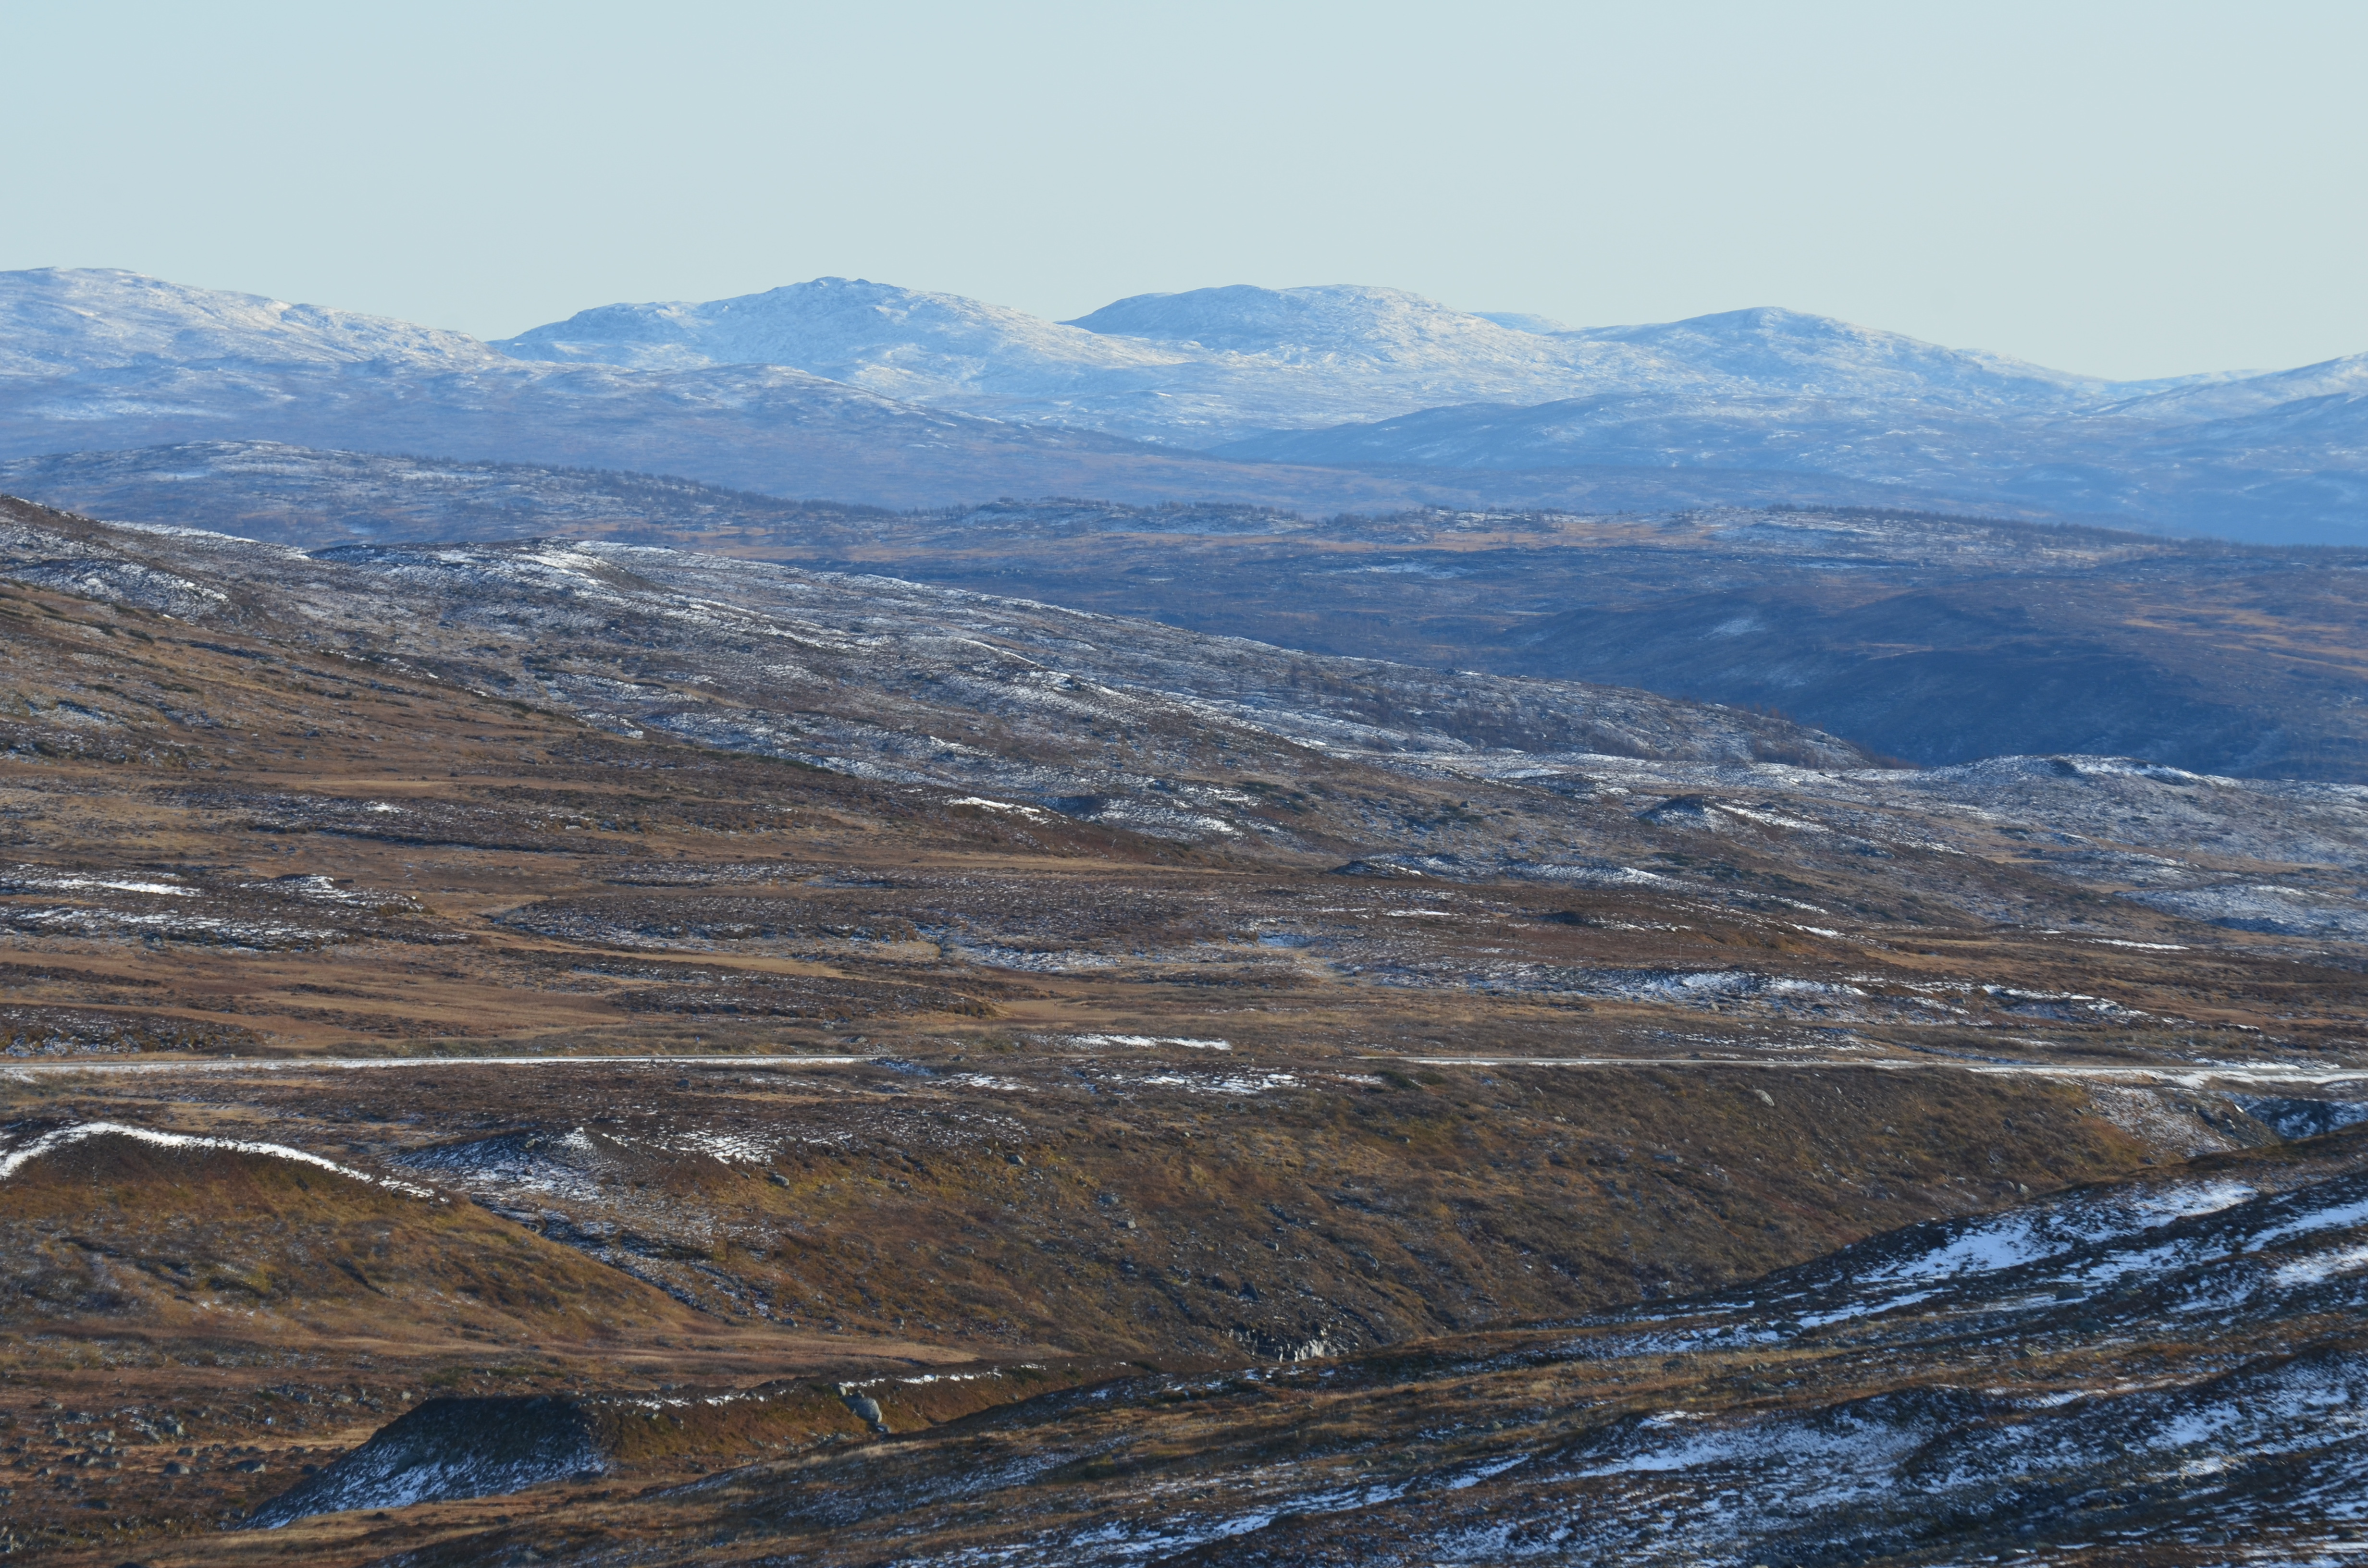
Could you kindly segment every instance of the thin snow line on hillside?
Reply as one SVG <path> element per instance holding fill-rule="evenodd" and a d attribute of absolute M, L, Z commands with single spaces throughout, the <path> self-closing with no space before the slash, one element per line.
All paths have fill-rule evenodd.
<path fill-rule="evenodd" d="M 626 1055 L 587 1054 L 486 1057 L 420 1056 L 354 1058 L 227 1059 L 131 1062 L 65 1061 L 10 1062 L 0 1073 L 13 1074 L 66 1072 L 115 1073 L 233 1073 L 249 1071 L 362 1070 L 383 1068 L 463 1068 L 476 1066 L 613 1065 L 620 1063 L 659 1065 L 793 1065 L 798 1066 L 864 1064 L 877 1059 L 870 1055 L 799 1056 L 781 1054 L 728 1055 Z"/>
<path fill-rule="evenodd" d="M 282 1144 L 159 1131 L 114 1122 L 96 1121 L 56 1130 L 43 1134 L 23 1147 L 0 1156 L 0 1180 L 6 1180 L 30 1161 L 97 1136 L 119 1135 L 158 1148 L 199 1149 L 269 1156 L 313 1165 L 333 1174 L 421 1199 L 438 1199 L 432 1189 L 391 1178 L 374 1176 L 313 1153 Z"/>
<path fill-rule="evenodd" d="M 1750 1068 L 1797 1072 L 1844 1068 L 1890 1070 L 1957 1071 L 1987 1075 L 2025 1075 L 2082 1080 L 2133 1079 L 2194 1089 L 2217 1082 L 2314 1085 L 2368 1084 L 2368 1070 L 2324 1072 L 2294 1067 L 2229 1066 L 2187 1069 L 1819 1056 L 1775 1059 L 1671 1057 L 1430 1057 L 1372 1052 L 1360 1059 L 1445 1067 L 1617 1067 Z M 414 1056 L 360 1058 L 224 1059 L 128 1062 L 73 1060 L 12 1062 L 0 1067 L 0 1075 L 27 1079 L 34 1074 L 285 1072 L 313 1070 L 357 1071 L 381 1068 L 454 1068 L 637 1064 L 665 1066 L 752 1066 L 797 1067 L 868 1064 L 878 1059 L 871 1055 L 584 1055 L 488 1056 Z"/>
<path fill-rule="evenodd" d="M 2214 1081 L 2323 1085 L 2368 1083 L 2368 1070 L 2325 1072 L 2271 1066 L 2226 1066 L 2176 1070 L 2119 1065 L 2095 1066 L 1996 1062 L 1822 1057 L 1760 1059 L 1736 1056 L 1584 1057 L 1432 1057 L 1371 1052 L 1363 1060 L 1405 1062 L 1416 1065 L 1476 1067 L 1633 1067 L 1750 1068 L 1796 1071 L 1838 1068 L 1915 1071 L 1959 1071 L 1986 1075 L 2026 1075 L 2086 1080 L 2133 1079 L 2199 1089 Z"/>

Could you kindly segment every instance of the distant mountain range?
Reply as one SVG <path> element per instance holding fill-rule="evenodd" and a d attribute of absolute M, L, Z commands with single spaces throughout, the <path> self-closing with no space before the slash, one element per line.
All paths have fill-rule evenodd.
<path fill-rule="evenodd" d="M 220 438 L 655 471 L 774 494 L 909 506 L 1051 493 L 1272 504 L 1318 511 L 1426 504 L 1600 510 L 1721 502 L 1873 504 L 2054 516 L 2267 541 L 2368 540 L 2368 354 L 2295 370 L 2114 383 L 1777 309 L 1736 312 L 1657 325 L 1572 329 L 1529 315 L 1464 313 L 1403 291 L 1371 288 L 1212 289 L 1126 299 L 1064 324 L 955 296 L 830 278 L 714 302 L 607 305 L 495 343 L 393 320 L 185 287 L 126 272 L 53 269 L 0 274 L 0 457 Z"/>
<path fill-rule="evenodd" d="M 2126 388 L 1783 311 L 1749 311 L 1660 326 L 1543 331 L 1456 311 L 1400 290 L 1351 287 L 1269 290 L 1237 286 L 1127 299 L 1058 324 L 979 301 L 827 278 L 724 301 L 605 306 L 493 345 L 518 358 L 672 370 L 754 362 L 789 366 L 905 401 L 1042 424 L 1080 426 L 1151 440 L 1201 448 L 1269 430 L 1303 430 L 1459 403 L 1532 404 L 1587 395 L 1770 396 L 1913 401 L 1961 411 L 2048 413 L 2188 383 L 2146 383 Z"/>

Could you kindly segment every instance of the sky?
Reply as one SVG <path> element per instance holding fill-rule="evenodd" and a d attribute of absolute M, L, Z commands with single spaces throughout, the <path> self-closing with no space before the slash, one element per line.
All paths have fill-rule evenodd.
<path fill-rule="evenodd" d="M 1458 4 L 76 4 L 0 0 L 0 56 L 10 62 L 0 199 L 0 267 L 104 266 L 499 336 L 612 301 L 718 298 L 832 274 L 963 294 L 1062 319 L 1130 294 L 1233 283 L 1391 285 L 1474 311 L 1523 311 L 1593 326 L 1774 304 L 2117 379 L 2297 365 L 2368 350 L 2368 4 L 1831 3 Z"/>

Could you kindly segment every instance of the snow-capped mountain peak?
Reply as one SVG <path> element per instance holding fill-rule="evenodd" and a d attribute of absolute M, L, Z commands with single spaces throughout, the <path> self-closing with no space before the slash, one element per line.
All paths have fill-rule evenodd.
<path fill-rule="evenodd" d="M 597 308 L 495 343 L 493 347 L 518 358 L 604 362 L 655 369 L 723 364 L 780 364 L 902 397 L 993 389 L 1012 371 L 1026 376 L 1144 368 L 1171 362 L 1176 356 L 1109 340 L 1014 310 L 966 298 L 856 279 L 824 278 L 748 295 L 705 302 L 627 303 Z"/>
<path fill-rule="evenodd" d="M 1621 343 L 1652 350 L 1703 374 L 1724 378 L 1755 392 L 1838 398 L 1908 397 L 1960 407 L 2009 406 L 2034 410 L 2095 399 L 2110 383 L 1989 353 L 1947 348 L 1902 335 L 1778 307 L 1755 307 L 1660 324 L 1575 330 L 1557 335 L 1566 340 L 1596 344 Z"/>
<path fill-rule="evenodd" d="M 47 376 L 155 362 L 183 365 L 392 363 L 420 369 L 479 367 L 497 358 L 478 339 L 391 318 L 284 301 L 261 296 L 187 286 L 122 269 L 40 268 L 0 273 L 0 374 Z"/>
<path fill-rule="evenodd" d="M 2146 394 L 2116 405 L 2113 412 L 2152 418 L 2215 419 L 2263 414 L 2286 405 L 2331 397 L 2355 400 L 2368 395 L 2368 352 L 2343 357 L 2288 370 L 2183 378 L 2174 382 L 2118 389 L 2124 392 L 2142 390 Z"/>

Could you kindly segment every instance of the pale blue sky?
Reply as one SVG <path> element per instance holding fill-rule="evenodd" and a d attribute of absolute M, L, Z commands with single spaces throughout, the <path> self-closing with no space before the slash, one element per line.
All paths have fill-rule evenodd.
<path fill-rule="evenodd" d="M 499 335 L 612 300 L 715 298 L 826 274 L 869 277 L 1070 317 L 1128 293 L 1228 283 L 1366 282 L 1408 288 L 1469 310 L 1529 311 L 1597 325 L 1776 303 L 2100 375 L 2292 366 L 2368 348 L 2368 5 L 2009 4 L 1292 5 L 393 5 L 0 4 L 0 57 L 9 64 L 0 184 L 0 267 L 102 264 Z"/>

